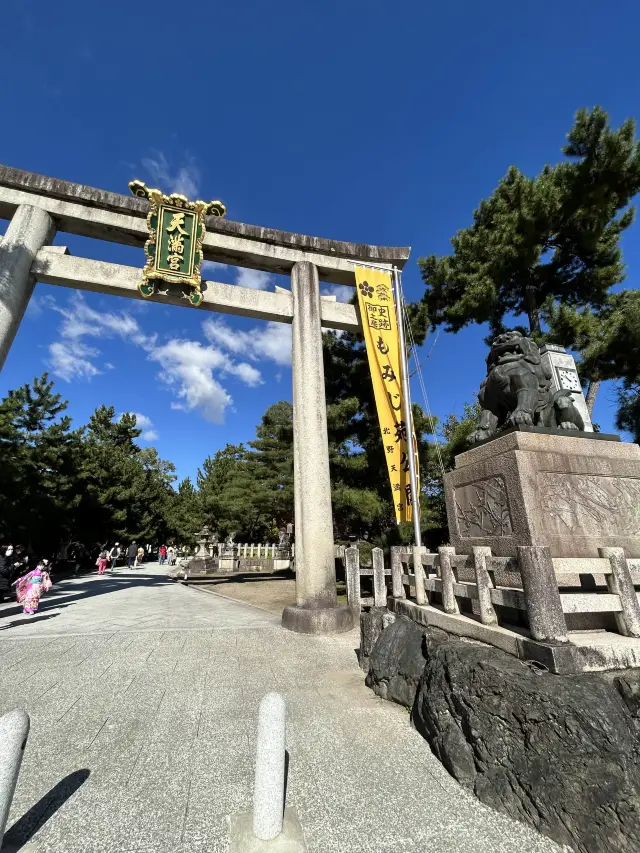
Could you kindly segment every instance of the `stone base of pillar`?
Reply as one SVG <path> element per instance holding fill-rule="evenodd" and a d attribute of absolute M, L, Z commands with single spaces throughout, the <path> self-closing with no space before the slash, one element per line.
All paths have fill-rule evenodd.
<path fill-rule="evenodd" d="M 349 631 L 354 628 L 354 615 L 350 606 L 346 605 L 324 608 L 290 605 L 284 608 L 282 616 L 282 626 L 294 632 L 309 634 L 331 634 Z"/>

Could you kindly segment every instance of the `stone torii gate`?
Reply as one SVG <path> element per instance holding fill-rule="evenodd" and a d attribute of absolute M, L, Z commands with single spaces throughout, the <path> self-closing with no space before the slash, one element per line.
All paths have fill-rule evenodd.
<path fill-rule="evenodd" d="M 292 323 L 293 428 L 296 578 L 296 605 L 284 609 L 282 621 L 287 628 L 306 633 L 327 633 L 349 630 L 354 621 L 349 607 L 336 605 L 333 529 L 321 328 L 357 331 L 361 326 L 358 308 L 319 296 L 319 281 L 355 286 L 354 264 L 402 268 L 408 259 L 410 249 L 381 247 L 323 239 L 209 217 L 203 248 L 207 260 L 291 276 L 291 293 L 280 289 L 274 293 L 208 281 L 202 283 L 203 303 L 196 309 Z M 0 369 L 4 363 L 37 281 L 89 291 L 142 299 L 137 287 L 144 262 L 142 252 L 140 268 L 70 256 L 66 247 L 50 245 L 57 231 L 142 247 L 148 236 L 146 220 L 148 200 L 117 194 L 0 165 L 0 218 L 11 220 L 0 244 Z M 178 286 L 164 285 L 150 299 L 158 302 L 189 306 Z"/>

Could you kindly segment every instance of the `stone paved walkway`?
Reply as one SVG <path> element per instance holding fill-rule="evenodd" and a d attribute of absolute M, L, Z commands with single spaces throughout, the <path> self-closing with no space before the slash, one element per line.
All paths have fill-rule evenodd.
<path fill-rule="evenodd" d="M 269 690 L 280 690 L 287 699 L 290 767 L 287 803 L 296 807 L 311 853 L 508 853 L 557 853 L 558 848 L 529 829 L 483 807 L 450 778 L 409 723 L 406 711 L 376 698 L 365 686 L 355 658 L 357 633 L 331 638 L 304 637 L 283 631 L 272 613 L 167 582 L 158 566 L 147 566 L 140 572 L 65 581 L 53 588 L 35 618 L 25 620 L 10 603 L 0 607 L 0 713 L 22 706 L 31 715 L 32 727 L 5 840 L 8 848 L 50 853 L 218 853 L 228 850 L 228 815 L 250 808 L 256 714 L 260 698 Z"/>

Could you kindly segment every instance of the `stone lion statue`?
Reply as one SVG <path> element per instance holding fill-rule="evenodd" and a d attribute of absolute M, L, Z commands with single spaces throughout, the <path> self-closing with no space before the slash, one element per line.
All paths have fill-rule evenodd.
<path fill-rule="evenodd" d="M 479 426 L 470 437 L 470 445 L 489 438 L 501 430 L 522 425 L 548 427 L 570 430 L 584 430 L 584 422 L 573 402 L 571 392 L 567 390 L 552 391 L 551 386 L 551 375 L 542 363 L 539 349 L 533 340 L 523 336 L 520 332 L 512 330 L 499 335 L 493 342 L 487 361 L 487 375 L 480 388 L 479 401 L 482 409 Z"/>

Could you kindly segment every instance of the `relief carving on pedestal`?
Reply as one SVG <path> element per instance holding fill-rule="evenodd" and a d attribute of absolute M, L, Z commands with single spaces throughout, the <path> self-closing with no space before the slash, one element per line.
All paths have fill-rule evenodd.
<path fill-rule="evenodd" d="M 591 537 L 618 536 L 622 535 L 632 537 L 640 535 L 640 479 L 576 474 L 565 474 L 545 472 L 538 475 L 538 485 L 545 529 L 549 534 L 556 535 L 570 534 Z"/>
<path fill-rule="evenodd" d="M 505 482 L 501 476 L 496 476 L 457 488 L 454 494 L 457 521 L 460 535 L 466 537 L 507 536 L 513 534 L 513 528 L 509 508 Z"/>

